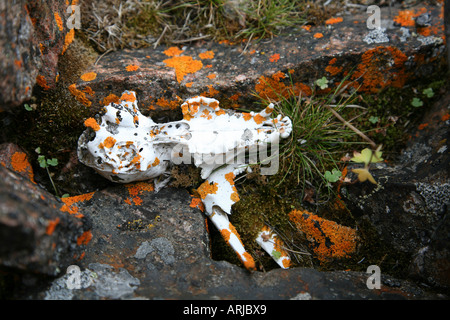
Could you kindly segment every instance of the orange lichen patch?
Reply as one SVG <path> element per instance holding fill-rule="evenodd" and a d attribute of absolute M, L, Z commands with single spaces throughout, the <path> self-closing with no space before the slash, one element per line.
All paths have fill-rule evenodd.
<path fill-rule="evenodd" d="M 252 257 L 248 252 L 244 252 L 243 257 L 239 257 L 244 266 L 247 270 L 256 270 L 256 266 L 254 261 Z"/>
<path fill-rule="evenodd" d="M 261 98 L 270 100 L 279 101 L 283 97 L 287 98 L 291 96 L 297 96 L 301 93 L 308 96 L 312 93 L 311 89 L 307 85 L 300 83 L 296 83 L 292 85 L 288 85 L 284 84 L 281 80 L 287 77 L 285 74 L 280 71 L 274 74 L 273 74 L 271 78 L 265 76 L 261 76 L 258 80 L 255 86 L 255 90 Z"/>
<path fill-rule="evenodd" d="M 146 192 L 153 192 L 154 188 L 153 184 L 146 182 L 139 182 L 135 183 L 127 184 L 126 187 L 128 191 L 130 197 L 124 200 L 124 202 L 130 205 L 134 204 L 137 205 L 142 205 L 143 201 L 139 196 Z"/>
<path fill-rule="evenodd" d="M 87 86 L 82 90 L 82 91 L 88 94 L 93 97 L 95 94 L 95 93 L 91 87 Z"/>
<path fill-rule="evenodd" d="M 28 160 L 27 155 L 23 152 L 17 151 L 12 155 L 11 160 L 11 166 L 13 170 L 19 173 L 27 173 L 28 175 L 29 180 L 33 182 L 34 184 L 34 175 L 32 167 Z"/>
<path fill-rule="evenodd" d="M 175 69 L 176 77 L 177 81 L 180 82 L 183 80 L 184 76 L 190 73 L 194 73 L 200 70 L 203 66 L 202 62 L 198 60 L 194 60 L 191 56 L 177 56 L 172 58 L 163 61 L 167 66 Z"/>
<path fill-rule="evenodd" d="M 405 63 L 407 60 L 407 56 L 398 49 L 391 46 L 386 47 L 382 46 L 379 46 L 375 48 L 367 51 L 362 55 L 361 62 L 352 76 L 352 81 L 362 77 L 361 90 L 365 92 L 376 93 L 380 90 L 386 87 L 391 86 L 398 88 L 403 87 L 407 77 L 405 70 Z M 359 86 L 355 84 L 356 88 Z"/>
<path fill-rule="evenodd" d="M 280 54 L 276 53 L 277 54 L 274 54 L 269 58 L 270 62 L 277 62 L 280 58 Z"/>
<path fill-rule="evenodd" d="M 312 26 L 310 25 L 305 25 L 301 27 L 303 28 L 301 29 L 307 30 L 305 31 L 310 31 L 310 30 Z"/>
<path fill-rule="evenodd" d="M 399 11 L 398 15 L 393 19 L 394 21 L 395 22 L 404 27 L 411 27 L 415 26 L 415 22 L 414 18 L 415 18 L 420 15 L 427 12 L 427 8 L 423 7 L 417 10 L 407 10 Z"/>
<path fill-rule="evenodd" d="M 101 143 L 100 143 L 98 147 L 101 149 L 104 148 L 112 148 L 116 142 L 116 139 L 111 136 L 109 136 Z"/>
<path fill-rule="evenodd" d="M 230 195 L 230 200 L 234 201 L 232 202 L 236 202 L 240 201 L 240 199 L 239 195 L 235 186 L 232 187 L 232 188 L 234 192 Z"/>
<path fill-rule="evenodd" d="M 184 85 L 189 88 L 192 87 L 193 83 L 194 82 L 189 82 Z"/>
<path fill-rule="evenodd" d="M 53 234 L 54 231 L 56 227 L 59 223 L 60 222 L 60 218 L 58 216 L 56 219 L 52 220 L 50 220 L 47 226 L 46 230 L 46 234 L 49 235 Z"/>
<path fill-rule="evenodd" d="M 49 90 L 50 88 L 47 84 L 45 77 L 42 75 L 38 75 L 36 78 L 36 83 L 45 90 Z"/>
<path fill-rule="evenodd" d="M 200 59 L 204 60 L 205 59 L 213 59 L 214 57 L 214 52 L 212 51 L 207 51 L 199 54 Z"/>
<path fill-rule="evenodd" d="M 56 11 L 54 14 L 54 17 L 59 30 L 62 31 L 63 31 L 63 22 L 60 16 Z"/>
<path fill-rule="evenodd" d="M 128 102 L 133 102 L 137 99 L 136 98 L 132 93 L 127 93 L 125 92 L 121 95 L 120 100 Z"/>
<path fill-rule="evenodd" d="M 77 240 L 77 245 L 87 245 L 91 240 L 93 236 L 92 237 L 92 233 L 89 229 L 88 231 L 83 232 L 83 234 L 78 237 Z"/>
<path fill-rule="evenodd" d="M 228 181 L 230 185 L 234 185 L 234 181 L 235 175 L 233 172 L 228 172 L 230 173 L 225 174 L 225 178 L 227 182 Z"/>
<path fill-rule="evenodd" d="M 130 72 L 133 71 L 135 71 L 139 69 L 139 66 L 135 65 L 128 65 L 127 67 L 126 65 L 126 70 Z"/>
<path fill-rule="evenodd" d="M 100 130 L 100 126 L 99 125 L 95 119 L 91 117 L 91 118 L 86 119 L 84 123 L 85 127 L 89 127 L 96 131 Z"/>
<path fill-rule="evenodd" d="M 198 208 L 199 209 L 203 212 L 204 212 L 205 208 L 203 203 L 201 199 L 196 197 L 194 197 L 191 202 L 190 207 L 194 208 Z"/>
<path fill-rule="evenodd" d="M 187 103 L 183 105 L 181 107 L 183 115 L 183 119 L 188 121 L 193 118 L 194 115 L 198 112 L 200 104 L 195 102 L 193 103 Z"/>
<path fill-rule="evenodd" d="M 207 79 L 212 79 L 216 78 L 216 74 L 211 74 L 205 77 L 209 78 Z"/>
<path fill-rule="evenodd" d="M 318 260 L 322 262 L 326 262 L 334 258 L 345 258 L 350 256 L 355 251 L 357 238 L 356 230 L 345 226 L 340 225 L 335 222 L 321 218 L 307 211 L 294 210 L 289 213 L 289 219 L 295 224 L 298 229 L 302 231 L 313 245 L 313 250 L 317 256 Z"/>
<path fill-rule="evenodd" d="M 336 63 L 337 59 L 335 58 L 334 58 L 329 61 L 329 65 L 324 69 L 333 76 L 334 76 L 343 71 L 343 67 L 338 67 L 333 65 Z"/>
<path fill-rule="evenodd" d="M 160 164 L 160 162 L 159 158 L 155 157 L 155 159 L 151 166 L 154 167 Z"/>
<path fill-rule="evenodd" d="M 253 116 L 249 113 L 243 112 L 242 115 L 245 121 L 249 121 L 252 117 Z"/>
<path fill-rule="evenodd" d="M 219 91 L 215 89 L 214 89 L 213 85 L 207 85 L 208 89 L 208 91 L 202 92 L 201 95 L 204 96 L 208 97 L 212 97 L 220 93 L 219 92 Z"/>
<path fill-rule="evenodd" d="M 85 93 L 81 91 L 76 88 L 76 84 L 73 84 L 68 87 L 68 88 L 72 95 L 80 102 L 84 105 L 89 107 L 92 103 L 88 98 L 87 100 Z"/>
<path fill-rule="evenodd" d="M 208 120 L 211 120 L 212 118 L 212 116 L 209 110 L 205 109 L 204 109 L 201 115 L 200 116 L 200 117 L 205 118 Z"/>
<path fill-rule="evenodd" d="M 173 46 L 175 47 L 171 47 L 165 50 L 163 53 L 168 56 L 171 57 L 177 56 L 184 52 L 183 50 L 179 49 L 180 48 Z"/>
<path fill-rule="evenodd" d="M 215 114 L 218 116 L 226 114 L 225 110 L 221 109 L 217 110 L 219 111 L 215 111 Z"/>
<path fill-rule="evenodd" d="M 93 72 L 88 72 L 83 74 L 79 77 L 84 81 L 91 81 L 95 79 L 97 75 L 97 73 Z"/>
<path fill-rule="evenodd" d="M 321 33 L 316 33 L 312 36 L 317 39 L 324 37 L 323 36 L 323 34 Z"/>
<path fill-rule="evenodd" d="M 208 194 L 216 194 L 216 193 L 218 189 L 218 183 L 213 183 L 211 184 L 207 179 L 205 182 L 201 184 L 199 188 L 196 190 L 198 194 L 199 194 L 201 199 L 205 199 Z"/>
<path fill-rule="evenodd" d="M 14 60 L 14 64 L 19 68 L 23 67 L 22 66 L 22 61 L 20 60 Z"/>
<path fill-rule="evenodd" d="M 109 105 L 111 103 L 116 103 L 116 104 L 120 102 L 120 98 L 114 94 L 109 94 L 108 96 L 103 99 L 102 104 L 105 106 Z"/>
<path fill-rule="evenodd" d="M 335 18 L 331 18 L 325 21 L 326 24 L 331 25 L 329 24 L 334 24 L 339 23 L 343 21 L 343 18 L 341 17 L 337 17 Z"/>
<path fill-rule="evenodd" d="M 429 126 L 429 124 L 427 123 L 423 123 L 418 126 L 418 130 L 422 130 Z"/>
<path fill-rule="evenodd" d="M 63 55 L 73 41 L 75 36 L 75 29 L 73 28 L 74 29 L 70 29 L 65 36 L 65 39 L 63 47 L 61 54 L 62 55 Z"/>
<path fill-rule="evenodd" d="M 446 121 L 450 119 L 450 114 L 448 113 L 444 115 L 441 117 L 442 122 L 443 121 Z"/>
<path fill-rule="evenodd" d="M 259 113 L 257 114 L 253 117 L 253 120 L 258 124 L 262 124 L 265 120 L 266 122 L 266 118 L 261 115 Z"/>
<path fill-rule="evenodd" d="M 159 107 L 167 108 L 171 110 L 174 110 L 178 108 L 180 104 L 180 101 L 177 100 L 169 101 L 163 97 L 161 97 L 156 101 L 156 105 L 161 106 Z"/>
<path fill-rule="evenodd" d="M 96 191 L 93 192 L 84 194 L 76 196 L 61 198 L 61 200 L 64 204 L 60 209 L 60 211 L 69 213 L 70 214 L 74 215 L 78 218 L 82 218 L 83 216 L 84 215 L 79 212 L 79 208 L 74 204 L 76 203 L 85 201 L 89 201 L 93 196 L 95 192 Z"/>

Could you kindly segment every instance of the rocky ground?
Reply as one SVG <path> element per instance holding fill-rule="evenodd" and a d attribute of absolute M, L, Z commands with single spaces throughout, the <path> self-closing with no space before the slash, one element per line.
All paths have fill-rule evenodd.
<path fill-rule="evenodd" d="M 0 9 L 7 19 L 0 21 L 0 58 L 2 62 L 0 96 L 2 131 L 0 154 L 0 298 L 8 299 L 448 299 L 450 284 L 449 173 L 448 136 L 450 121 L 450 94 L 444 90 L 436 90 L 436 97 L 411 121 L 414 125 L 409 140 L 390 161 L 372 165 L 370 171 L 378 183 L 343 183 L 339 189 L 339 198 L 351 214 L 361 239 L 373 239 L 373 243 L 363 245 L 367 250 L 359 254 L 358 268 L 323 268 L 319 263 L 283 270 L 278 268 L 249 272 L 240 265 L 214 259 L 211 237 L 204 214 L 197 208 L 189 191 L 182 188 L 168 187 L 155 192 L 152 182 L 117 185 L 109 183 L 78 162 L 76 155 L 76 139 L 83 130 L 83 120 L 97 113 L 103 104 L 117 99 L 124 90 L 136 90 L 141 110 L 160 122 L 180 118 L 179 100 L 201 94 L 218 99 L 223 107 L 258 109 L 257 97 L 274 98 L 287 92 L 290 85 L 306 96 L 328 93 L 343 82 L 361 95 L 379 95 L 387 89 L 415 88 L 418 82 L 430 83 L 448 76 L 443 4 L 421 4 L 408 10 L 382 8 L 382 29 L 371 30 L 366 27 L 367 14 L 338 17 L 321 26 L 299 28 L 269 41 L 231 43 L 202 41 L 175 47 L 164 46 L 112 52 L 104 55 L 92 54 L 75 39 L 74 29 L 65 28 L 65 0 L 44 2 L 24 1 Z M 381 287 L 373 289 L 366 269 L 375 263 L 381 270 Z M 418 25 L 411 19 L 429 13 L 426 25 Z M 328 88 L 319 89 L 315 81 L 323 77 L 328 81 Z M 405 109 L 416 96 L 427 102 L 419 93 L 404 98 Z M 51 116 L 36 113 L 51 101 L 55 106 L 45 111 Z M 348 179 L 356 181 L 351 169 L 359 167 L 352 163 L 348 168 Z M 39 167 L 39 156 L 45 155 L 47 169 Z M 62 154 L 58 166 L 51 167 L 52 159 Z M 15 129 L 30 128 L 31 138 Z M 49 176 L 53 177 L 57 188 L 52 187 Z M 44 145 L 59 144 L 54 150 Z M 34 149 L 42 145 L 40 155 Z"/>

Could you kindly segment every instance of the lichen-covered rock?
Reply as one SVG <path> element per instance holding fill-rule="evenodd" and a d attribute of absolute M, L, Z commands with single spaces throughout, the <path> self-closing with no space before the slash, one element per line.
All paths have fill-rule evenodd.
<path fill-rule="evenodd" d="M 386 243 L 392 249 L 402 253 L 408 257 L 406 262 L 401 262 L 404 273 L 438 287 L 450 287 L 450 282 L 448 276 L 450 272 L 450 245 L 448 219 L 449 212 L 450 186 L 449 164 L 450 160 L 449 151 L 450 95 L 447 93 L 424 118 L 415 135 L 400 156 L 397 162 L 391 165 L 386 163 L 378 163 L 370 170 L 374 175 L 377 185 L 366 182 L 346 186 L 342 190 L 342 194 L 349 208 L 359 221 L 369 221 L 370 225 L 375 229 L 380 239 Z"/>
<path fill-rule="evenodd" d="M 37 83 L 44 91 L 54 87 L 57 80 L 57 70 L 58 56 L 66 50 L 74 36 L 74 29 L 68 29 L 66 25 L 66 17 L 67 1 L 61 0 L 44 1 L 40 0 L 27 0 L 15 1 L 5 0 L 0 5 L 0 14 L 2 18 L 0 22 L 0 104 L 3 109 L 10 109 L 31 98 L 33 87 Z"/>
<path fill-rule="evenodd" d="M 9 271 L 15 270 L 27 274 L 56 275 L 66 267 L 75 261 L 81 256 L 90 236 L 90 224 L 88 218 L 73 214 L 75 209 L 60 201 L 51 194 L 39 187 L 32 179 L 32 172 L 25 154 L 19 150 L 10 155 L 11 160 L 9 164 L 5 162 L 6 154 L 5 150 L 18 150 L 10 146 L 0 148 L 2 152 L 0 170 L 0 267 L 7 267 Z"/>
<path fill-rule="evenodd" d="M 177 111 L 181 100 L 198 95 L 215 98 L 226 108 L 250 107 L 256 98 L 248 93 L 255 93 L 261 97 L 276 100 L 289 94 L 308 96 L 313 92 L 324 93 L 332 92 L 343 81 L 342 87 L 349 91 L 357 89 L 364 93 L 376 93 L 388 87 L 399 88 L 418 79 L 430 78 L 442 71 L 445 64 L 445 50 L 442 5 L 414 7 L 406 13 L 399 8 L 382 7 L 380 15 L 383 21 L 382 29 L 367 29 L 368 13 L 329 20 L 325 26 L 298 28 L 286 36 L 276 37 L 271 40 L 250 43 L 204 42 L 178 47 L 165 47 L 118 51 L 105 55 L 86 72 L 96 76 L 80 79 L 74 86 L 74 96 L 97 110 L 117 98 L 117 94 L 125 90 L 135 90 L 141 99 L 141 112 L 173 119 L 182 116 Z M 417 28 L 412 19 L 427 11 L 430 16 L 430 26 Z M 328 78 L 328 88 L 319 89 L 314 82 L 323 77 Z M 93 96 L 84 95 L 85 90 L 96 92 Z"/>

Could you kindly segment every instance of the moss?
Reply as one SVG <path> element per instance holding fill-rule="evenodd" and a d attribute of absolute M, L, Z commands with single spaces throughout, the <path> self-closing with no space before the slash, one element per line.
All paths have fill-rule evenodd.
<path fill-rule="evenodd" d="M 22 147 L 30 157 L 35 173 L 36 182 L 45 185 L 50 192 L 54 191 L 48 178 L 47 172 L 38 166 L 36 148 L 40 147 L 40 154 L 48 158 L 57 158 L 59 165 L 51 168 L 51 173 L 58 175 L 65 165 L 71 161 L 71 154 L 77 147 L 78 139 L 84 129 L 83 123 L 85 119 L 90 117 L 93 111 L 76 100 L 69 90 L 69 85 L 76 81 L 83 72 L 85 67 L 93 63 L 96 55 L 80 41 L 76 39 L 65 53 L 59 57 L 58 69 L 60 73 L 58 77 L 58 81 L 55 88 L 50 90 L 44 90 L 39 86 L 35 86 L 32 99 L 26 103 L 33 107 L 32 111 L 21 110 L 13 116 L 4 128 L 5 141 L 11 141 Z M 71 181 L 57 181 L 58 188 L 65 185 L 70 189 Z M 9 117 L 6 113 L 1 117 Z"/>

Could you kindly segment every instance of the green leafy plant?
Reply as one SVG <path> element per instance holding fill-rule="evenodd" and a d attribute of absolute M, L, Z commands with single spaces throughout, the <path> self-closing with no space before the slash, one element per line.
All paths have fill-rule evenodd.
<path fill-rule="evenodd" d="M 339 170 L 335 168 L 333 168 L 331 172 L 327 170 L 324 175 L 325 179 L 330 182 L 337 182 L 340 178 L 342 176 L 342 172 Z"/>
<path fill-rule="evenodd" d="M 54 189 L 56 196 L 60 197 L 59 196 L 59 193 L 57 188 L 53 180 L 49 170 L 49 166 L 56 167 L 58 164 L 58 160 L 55 158 L 47 159 L 44 155 L 40 155 L 41 151 L 40 147 L 39 147 L 35 149 L 35 151 L 38 155 L 37 159 L 39 164 L 41 168 L 45 168 L 47 172 L 49 178 Z"/>
<path fill-rule="evenodd" d="M 379 117 L 375 116 L 372 116 L 368 119 L 370 123 L 375 124 L 379 122 Z"/>
<path fill-rule="evenodd" d="M 374 151 L 368 148 L 363 149 L 360 154 L 359 152 L 354 152 L 354 157 L 349 160 L 358 163 L 363 163 L 365 168 L 360 168 L 352 169 L 352 171 L 358 175 L 358 180 L 361 182 L 368 180 L 373 184 L 377 184 L 376 180 L 373 177 L 369 170 L 369 165 L 372 163 L 377 163 L 383 161 L 382 157 L 381 146 L 380 146 Z"/>
<path fill-rule="evenodd" d="M 434 96 L 434 92 L 432 88 L 427 88 L 425 89 L 424 89 L 422 93 L 428 97 L 426 98 L 432 98 Z"/>
<path fill-rule="evenodd" d="M 415 96 L 411 102 L 411 105 L 415 107 L 419 107 L 423 106 L 423 101 L 420 99 L 416 97 Z"/>
<path fill-rule="evenodd" d="M 326 89 L 328 86 L 328 82 L 329 82 L 327 78 L 326 77 L 322 77 L 321 79 L 316 80 L 316 84 L 322 89 Z"/>
<path fill-rule="evenodd" d="M 24 106 L 25 110 L 28 111 L 32 111 L 33 110 L 31 106 L 29 104 L 25 103 Z"/>

